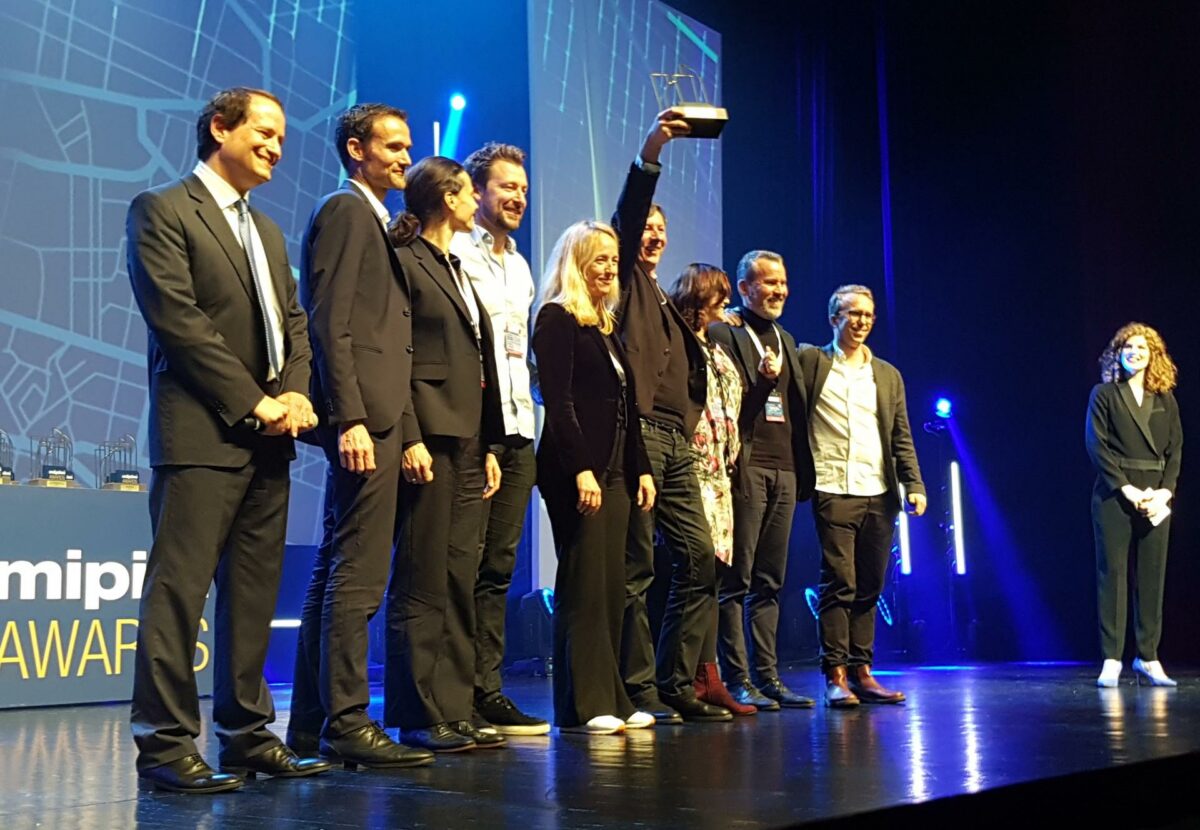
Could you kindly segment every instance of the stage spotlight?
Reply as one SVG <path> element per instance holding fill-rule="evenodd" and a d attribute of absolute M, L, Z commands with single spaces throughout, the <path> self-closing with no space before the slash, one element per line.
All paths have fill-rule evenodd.
<path fill-rule="evenodd" d="M 461 111 L 465 109 L 467 103 L 465 97 L 460 93 L 454 93 L 450 98 L 450 106 L 452 110 Z"/>
<path fill-rule="evenodd" d="M 939 397 L 935 404 L 935 414 L 940 418 L 947 419 L 951 418 L 953 414 L 952 407 L 952 403 L 950 399 L 945 397 Z"/>

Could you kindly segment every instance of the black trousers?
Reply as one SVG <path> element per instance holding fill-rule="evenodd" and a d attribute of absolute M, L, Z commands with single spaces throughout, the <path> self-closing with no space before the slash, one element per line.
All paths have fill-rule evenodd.
<path fill-rule="evenodd" d="M 655 509 L 648 514 L 633 506 L 630 514 L 626 554 L 625 607 L 621 654 L 621 670 L 629 696 L 636 705 L 642 705 L 656 690 L 668 695 L 689 695 L 715 602 L 715 554 L 688 442 L 682 433 L 641 420 L 641 429 L 657 491 Z M 654 525 L 661 529 L 671 556 L 670 586 L 656 657 L 651 638 L 645 595 L 654 579 Z"/>
<path fill-rule="evenodd" d="M 779 595 L 785 580 L 790 534 L 796 503 L 796 477 L 793 471 L 769 470 L 752 466 L 743 474 L 744 490 L 734 493 L 734 551 L 731 565 L 718 564 L 719 639 L 718 646 L 723 676 L 728 683 L 739 683 L 750 676 L 752 657 L 755 682 L 764 683 L 778 676 L 777 633 L 779 618 Z M 749 629 L 751 652 L 747 655 L 746 628 Z"/>
<path fill-rule="evenodd" d="M 894 497 L 889 494 L 864 497 L 815 492 L 812 505 L 822 552 L 818 608 L 818 623 L 823 671 L 838 666 L 872 665 L 873 660 L 876 605 L 883 588 L 891 553 L 898 508 Z"/>
<path fill-rule="evenodd" d="M 324 530 L 303 605 L 295 665 L 289 730 L 339 737 L 368 724 L 367 710 L 370 700 L 368 677 L 368 623 L 380 608 L 391 562 L 401 473 L 402 446 L 399 425 L 373 436 L 376 470 L 367 477 L 344 470 L 338 456 L 336 430 L 322 430 L 320 440 L 329 465 L 326 472 Z"/>
<path fill-rule="evenodd" d="M 395 560 L 388 585 L 385 684 L 385 725 L 410 730 L 471 718 L 473 702 L 475 616 L 474 587 L 480 559 L 480 529 L 483 518 L 484 449 L 478 437 L 461 438 L 430 437 L 424 442 L 433 459 L 433 481 L 422 485 L 403 485 L 401 492 Z"/>
<path fill-rule="evenodd" d="M 242 469 L 163 465 L 152 470 L 149 505 L 154 541 L 147 564 L 141 602 L 131 714 L 132 730 L 138 749 L 137 769 L 148 769 L 197 753 L 195 741 L 201 730 L 198 696 L 193 670 L 199 626 L 209 587 L 216 582 L 213 717 L 222 759 L 246 758 L 270 749 L 280 741 L 266 726 L 274 720 L 274 706 L 263 672 L 283 561 L 290 480 L 288 459 L 263 451 Z"/>
<path fill-rule="evenodd" d="M 501 667 L 503 659 L 507 598 L 515 566 L 516 552 L 524 526 L 532 489 L 536 480 L 536 462 L 532 442 L 525 442 L 523 446 L 507 447 L 498 459 L 502 474 L 501 487 L 492 498 L 484 503 L 482 558 L 475 586 L 475 612 L 476 620 L 474 693 L 478 698 L 501 690 Z"/>
<path fill-rule="evenodd" d="M 1091 508 L 1095 541 L 1100 642 L 1103 658 L 1120 660 L 1123 656 L 1127 623 L 1128 576 L 1131 564 L 1134 570 L 1135 609 L 1134 618 L 1137 656 L 1146 661 L 1158 660 L 1157 649 L 1161 638 L 1163 603 L 1170 517 L 1155 527 L 1135 510 L 1119 492 L 1104 494 L 1098 486 L 1093 492 Z M 1157 486 L 1152 483 L 1136 486 Z"/>
<path fill-rule="evenodd" d="M 595 515 L 583 516 L 576 510 L 577 490 L 572 480 L 543 490 L 558 556 L 554 601 L 554 674 L 553 681 L 555 724 L 561 727 L 578 726 L 599 715 L 612 715 L 626 720 L 636 709 L 626 692 L 619 665 L 624 608 L 625 554 L 631 499 L 622 475 L 612 475 L 602 482 L 601 508 Z"/>

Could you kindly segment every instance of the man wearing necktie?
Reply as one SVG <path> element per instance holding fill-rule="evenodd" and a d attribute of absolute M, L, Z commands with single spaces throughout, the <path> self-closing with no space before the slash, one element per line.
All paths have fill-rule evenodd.
<path fill-rule="evenodd" d="M 280 102 L 268 92 L 237 87 L 215 94 L 197 121 L 198 165 L 186 178 L 141 193 L 133 200 L 127 219 L 128 269 L 135 297 L 146 323 L 150 405 L 149 448 L 151 465 L 150 512 L 154 538 L 142 593 L 132 710 L 139 776 L 165 790 L 208 793 L 236 789 L 256 774 L 297 778 L 328 770 L 328 761 L 297 758 L 266 726 L 275 719 L 271 696 L 262 674 L 283 559 L 293 438 L 317 423 L 308 400 L 310 357 L 305 316 L 298 303 L 281 232 L 271 220 L 247 204 L 250 190 L 269 180 L 281 156 L 286 124 Z M 215 578 L 216 598 L 213 710 L 222 773 L 215 772 L 199 754 L 194 741 L 201 729 L 193 662 L 202 610 Z"/>

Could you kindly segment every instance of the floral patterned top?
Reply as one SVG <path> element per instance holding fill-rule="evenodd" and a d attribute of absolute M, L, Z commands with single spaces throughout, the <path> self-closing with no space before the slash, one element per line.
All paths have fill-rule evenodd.
<path fill-rule="evenodd" d="M 729 565 L 733 557 L 733 502 L 731 476 L 740 448 L 738 420 L 744 388 L 743 381 L 731 358 L 720 345 L 710 341 L 704 341 L 707 363 L 707 399 L 705 408 L 693 434 L 691 451 L 701 490 L 704 511 L 711 530 L 716 558 Z"/>

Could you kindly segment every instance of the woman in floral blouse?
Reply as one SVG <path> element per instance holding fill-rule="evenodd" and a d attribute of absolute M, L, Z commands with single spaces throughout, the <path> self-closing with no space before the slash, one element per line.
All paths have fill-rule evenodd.
<path fill-rule="evenodd" d="M 706 406 L 693 434 L 691 450 L 702 493 L 704 511 L 710 526 L 716 557 L 728 566 L 733 555 L 733 509 L 731 477 L 740 448 L 738 417 L 744 389 L 742 377 L 724 348 L 707 337 L 707 325 L 720 319 L 731 292 L 727 274 L 716 266 L 692 262 L 681 274 L 672 293 L 672 300 L 706 348 L 708 388 Z M 716 662 L 717 615 L 715 609 L 705 636 L 695 682 L 697 697 L 708 703 L 726 708 L 737 715 L 753 715 L 757 708 L 735 702 L 720 679 Z"/>

